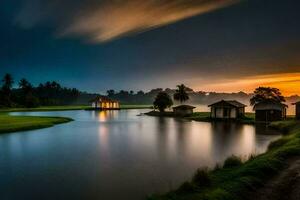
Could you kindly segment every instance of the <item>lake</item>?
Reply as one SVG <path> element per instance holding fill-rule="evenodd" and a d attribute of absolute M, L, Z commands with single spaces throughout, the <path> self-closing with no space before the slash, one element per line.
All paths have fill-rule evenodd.
<path fill-rule="evenodd" d="M 259 127 L 229 123 L 212 123 L 189 121 L 181 119 L 152 117 L 148 116 L 136 116 L 142 112 L 147 112 L 147 110 L 121 110 L 119 111 L 69 111 L 47 112 L 27 112 L 11 113 L 15 115 L 59 116 L 72 117 L 76 121 L 44 129 L 0 135 L 0 199 L 18 200 L 23 199 L 64 200 L 68 199 L 77 200 L 85 199 L 122 200 L 126 199 L 135 200 L 142 200 L 149 194 L 168 191 L 175 188 L 184 181 L 191 178 L 198 167 L 214 167 L 217 163 L 221 163 L 228 157 L 232 155 L 242 156 L 245 160 L 249 155 L 265 152 L 270 142 L 280 137 L 274 130 L 268 130 L 265 126 Z"/>

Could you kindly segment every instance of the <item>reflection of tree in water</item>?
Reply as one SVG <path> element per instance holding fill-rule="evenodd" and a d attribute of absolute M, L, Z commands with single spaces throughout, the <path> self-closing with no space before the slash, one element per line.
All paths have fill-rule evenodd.
<path fill-rule="evenodd" d="M 170 157 L 178 157 L 173 155 L 175 154 L 178 155 L 184 153 L 186 149 L 185 149 L 188 144 L 187 143 L 188 133 L 190 125 L 186 122 L 179 119 L 173 118 L 158 117 L 157 120 L 157 143 L 158 151 L 162 156 L 163 154 L 163 158 Z"/>
<path fill-rule="evenodd" d="M 180 150 L 184 151 L 187 144 L 187 140 L 190 128 L 190 124 L 187 123 L 189 122 L 184 121 L 181 119 L 176 119 L 175 117 L 174 121 L 177 123 L 175 123 L 176 127 L 174 127 L 176 131 L 177 143 L 176 145 L 178 150 L 180 151 Z"/>
<path fill-rule="evenodd" d="M 234 145 L 240 145 L 239 140 L 243 131 L 243 125 L 237 123 L 225 122 L 212 122 L 211 124 L 212 144 L 212 155 L 216 161 L 221 161 L 232 154 L 233 154 L 232 149 L 236 148 L 236 146 L 231 146 Z"/>
<path fill-rule="evenodd" d="M 165 159 L 167 152 L 167 148 L 168 144 L 167 138 L 168 130 L 167 125 L 167 121 L 168 119 L 164 117 L 157 117 L 155 118 L 157 122 L 156 132 L 157 146 L 159 154 L 160 155 L 162 155 L 163 159 Z"/>

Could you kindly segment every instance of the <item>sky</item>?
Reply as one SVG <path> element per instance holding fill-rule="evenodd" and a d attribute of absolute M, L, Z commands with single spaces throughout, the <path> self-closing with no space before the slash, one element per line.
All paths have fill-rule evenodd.
<path fill-rule="evenodd" d="M 57 81 L 63 85 L 90 92 L 104 92 L 109 89 L 122 90 L 149 90 L 153 88 L 173 88 L 178 84 L 183 83 L 195 90 L 223 92 L 251 92 L 258 86 L 278 87 L 286 95 L 300 94 L 300 28 L 299 24 L 300 14 L 300 2 L 296 0 L 84 0 L 1 0 L 0 13 L 0 76 L 10 72 L 16 80 L 26 78 L 34 84 L 51 80 Z"/>

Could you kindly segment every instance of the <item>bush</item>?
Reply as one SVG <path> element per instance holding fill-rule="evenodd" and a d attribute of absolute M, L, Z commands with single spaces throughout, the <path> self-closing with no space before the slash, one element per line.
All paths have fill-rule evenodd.
<path fill-rule="evenodd" d="M 228 158 L 227 158 L 224 163 L 223 168 L 227 168 L 236 167 L 242 165 L 242 161 L 241 158 L 240 158 L 236 156 L 232 156 Z"/>
<path fill-rule="evenodd" d="M 211 185 L 211 180 L 209 176 L 209 170 L 206 168 L 202 169 L 198 169 L 193 177 L 192 182 L 198 186 L 201 187 L 206 187 Z"/>
<path fill-rule="evenodd" d="M 191 183 L 189 182 L 184 182 L 178 189 L 176 192 L 179 193 L 188 193 L 195 192 L 197 189 L 197 187 Z"/>

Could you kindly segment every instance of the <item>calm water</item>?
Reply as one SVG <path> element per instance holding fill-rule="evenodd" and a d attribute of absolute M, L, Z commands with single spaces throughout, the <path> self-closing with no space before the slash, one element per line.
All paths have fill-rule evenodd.
<path fill-rule="evenodd" d="M 74 118 L 76 121 L 50 128 L 32 131 L 1 135 L 0 140 L 0 199 L 18 200 L 22 199 L 55 199 L 120 200 L 128 199 L 133 200 L 141 200 L 148 194 L 174 189 L 181 183 L 190 178 L 197 168 L 205 166 L 212 167 L 217 163 L 221 163 L 227 157 L 233 154 L 245 157 L 250 154 L 264 152 L 271 141 L 279 137 L 278 135 L 272 135 L 273 131 L 267 130 L 263 127 L 258 128 L 253 126 L 218 123 L 214 124 L 181 120 L 170 118 L 160 118 L 145 116 L 136 116 L 141 112 L 146 112 L 146 110 L 123 110 L 102 112 L 86 111 L 44 112 L 24 113 L 12 113 L 16 115 L 27 115 L 66 116 Z"/>

